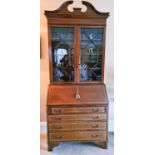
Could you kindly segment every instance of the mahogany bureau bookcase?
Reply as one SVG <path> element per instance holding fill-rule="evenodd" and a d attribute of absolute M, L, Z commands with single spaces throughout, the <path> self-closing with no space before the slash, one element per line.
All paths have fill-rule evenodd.
<path fill-rule="evenodd" d="M 105 47 L 106 27 L 106 20 L 110 13 L 104 13 L 98 12 L 89 2 L 82 2 L 88 9 L 84 12 L 80 9 L 74 8 L 73 12 L 68 11 L 68 6 L 73 2 L 69 1 L 63 4 L 57 11 L 45 11 L 45 16 L 47 17 L 48 27 L 49 62 L 49 67 L 50 83 L 48 88 L 47 101 L 47 115 L 48 151 L 52 150 L 54 146 L 58 145 L 61 142 L 95 142 L 99 147 L 107 148 L 108 138 L 108 102 L 104 80 Z"/>

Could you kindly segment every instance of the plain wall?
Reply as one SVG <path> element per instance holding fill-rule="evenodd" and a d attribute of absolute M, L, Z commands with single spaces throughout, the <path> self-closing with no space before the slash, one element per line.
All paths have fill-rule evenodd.
<path fill-rule="evenodd" d="M 114 120 L 113 111 L 113 106 L 114 86 L 114 38 L 114 31 L 113 4 L 113 0 L 87 0 L 85 1 L 90 1 L 96 8 L 98 10 L 102 12 L 110 12 L 110 16 L 107 20 L 107 27 L 106 44 L 106 48 L 105 67 L 105 82 L 107 89 L 108 96 L 110 104 L 110 113 L 109 117 L 110 121 L 110 130 L 113 130 L 113 118 Z M 48 49 L 48 45 L 47 26 L 47 21 L 44 15 L 44 10 L 54 10 L 58 8 L 64 2 L 68 0 L 41 0 L 40 3 L 40 29 L 41 45 L 41 49 L 40 68 L 40 95 L 40 99 L 41 105 L 40 103 L 41 109 L 41 113 L 40 111 L 41 117 L 41 121 L 46 121 L 46 103 L 47 93 L 47 89 L 49 82 L 49 70 Z"/>

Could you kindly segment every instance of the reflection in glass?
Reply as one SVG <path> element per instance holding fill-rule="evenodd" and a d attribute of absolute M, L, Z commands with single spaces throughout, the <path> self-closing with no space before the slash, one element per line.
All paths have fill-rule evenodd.
<path fill-rule="evenodd" d="M 74 79 L 74 59 L 73 61 L 74 53 L 74 29 L 72 28 L 54 27 L 52 29 L 52 55 L 53 71 L 52 76 L 53 74 L 53 81 L 73 81 Z"/>
<path fill-rule="evenodd" d="M 101 28 L 81 28 L 81 36 L 80 40 L 81 48 L 81 60 L 80 77 L 80 81 L 100 81 L 102 78 L 102 72 L 101 74 L 102 68 L 102 52 L 103 34 L 103 29 Z"/>

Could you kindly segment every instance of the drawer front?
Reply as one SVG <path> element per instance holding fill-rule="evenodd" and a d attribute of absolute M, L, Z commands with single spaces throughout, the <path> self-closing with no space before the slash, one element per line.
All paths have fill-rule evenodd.
<path fill-rule="evenodd" d="M 82 122 L 78 123 L 79 122 L 75 123 L 49 123 L 48 126 L 48 130 L 51 131 L 68 131 L 83 130 L 106 130 L 107 126 L 106 127 L 106 122 L 91 122 L 85 123 L 87 122 Z"/>
<path fill-rule="evenodd" d="M 63 107 L 59 108 L 60 107 L 56 108 L 55 107 L 53 108 L 49 108 L 49 113 L 52 114 L 59 114 L 74 113 L 105 113 L 106 111 L 106 107 L 67 107 L 61 108 Z"/>
<path fill-rule="evenodd" d="M 82 114 L 78 115 L 80 114 L 76 115 L 77 114 L 73 115 L 69 114 L 71 115 L 49 115 L 48 117 L 48 121 L 51 122 L 66 121 L 106 121 L 107 117 L 107 114 L 105 113 L 103 114 Z"/>
<path fill-rule="evenodd" d="M 106 131 L 86 131 L 88 132 L 84 131 L 81 131 L 77 132 L 66 132 L 54 133 L 50 133 L 49 136 L 50 141 L 67 141 L 82 140 L 80 141 L 84 140 L 82 141 L 86 140 L 84 141 L 93 140 L 99 140 L 106 141 Z"/>

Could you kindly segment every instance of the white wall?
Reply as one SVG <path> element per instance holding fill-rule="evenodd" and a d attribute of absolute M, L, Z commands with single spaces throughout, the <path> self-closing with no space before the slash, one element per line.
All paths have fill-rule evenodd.
<path fill-rule="evenodd" d="M 110 104 L 110 109 L 109 120 L 110 118 L 109 125 L 109 130 L 112 131 L 114 130 L 113 126 L 114 114 L 113 110 L 114 106 L 113 104 L 114 88 L 114 38 L 114 13 L 113 0 L 84 0 L 91 2 L 96 8 L 98 10 L 102 12 L 110 12 L 110 16 L 107 21 L 107 29 L 106 44 L 106 48 L 105 77 L 105 83 L 107 87 L 107 91 Z M 56 10 L 64 2 L 68 0 L 41 0 L 40 17 L 40 21 L 41 21 L 40 25 L 41 41 L 41 48 L 42 52 L 41 65 L 40 69 L 41 69 L 40 73 L 41 79 L 40 83 L 41 85 L 41 111 L 41 121 L 45 121 L 46 119 L 46 102 L 47 86 L 49 82 L 48 65 L 48 53 L 47 34 L 47 26 L 46 19 L 44 15 L 44 10 Z"/>

